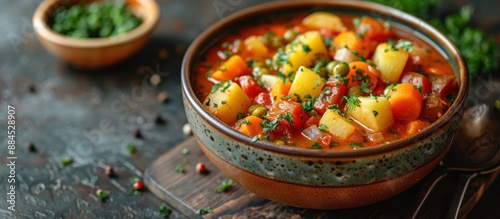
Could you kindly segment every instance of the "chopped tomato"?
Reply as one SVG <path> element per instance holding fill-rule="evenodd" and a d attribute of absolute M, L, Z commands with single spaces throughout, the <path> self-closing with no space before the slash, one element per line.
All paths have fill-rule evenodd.
<path fill-rule="evenodd" d="M 261 87 L 260 86 L 252 76 L 246 75 L 248 76 L 241 76 L 238 81 L 240 86 L 243 90 L 250 98 L 254 98 L 255 97 L 260 93 L 264 91 L 265 90 Z"/>
<path fill-rule="evenodd" d="M 430 80 L 425 76 L 421 74 L 413 72 L 405 72 L 401 77 L 401 82 L 408 83 L 410 83 L 417 87 L 419 89 L 421 88 L 423 93 L 426 94 L 428 94 L 432 92 Z"/>
<path fill-rule="evenodd" d="M 384 91 L 387 86 L 386 85 L 380 78 L 378 80 L 377 87 L 374 89 L 372 94 L 375 96 L 380 96 Z"/>
<path fill-rule="evenodd" d="M 331 143 L 332 143 L 334 139 L 332 138 L 334 137 L 328 134 L 326 134 L 324 135 L 318 139 L 318 143 L 324 148 L 329 148 Z"/>
<path fill-rule="evenodd" d="M 323 114 L 326 110 L 328 106 L 335 104 L 339 105 L 342 98 L 346 93 L 348 89 L 347 86 L 343 85 L 339 85 L 339 84 L 331 86 L 327 83 L 327 84 L 324 89 L 318 97 L 315 103 L 314 104 L 314 108 L 318 113 Z"/>
<path fill-rule="evenodd" d="M 314 125 L 318 126 L 319 124 L 319 120 L 320 122 L 321 117 L 317 116 L 311 116 L 306 122 L 306 126 L 308 127 Z"/>
<path fill-rule="evenodd" d="M 273 100 L 271 94 L 266 92 L 261 92 L 254 98 L 254 102 L 257 104 L 264 106 L 269 109 L 273 104 Z"/>
<path fill-rule="evenodd" d="M 362 134 L 359 130 L 356 129 L 348 138 L 347 141 L 350 143 L 362 143 L 364 142 L 364 138 Z"/>
<path fill-rule="evenodd" d="M 288 100 L 277 100 L 271 107 L 271 108 L 266 115 L 266 119 L 273 121 L 279 117 L 281 117 L 280 123 L 286 124 L 289 126 L 296 128 L 302 126 L 307 120 L 309 118 L 307 113 L 303 109 L 300 103 L 294 101 Z"/>

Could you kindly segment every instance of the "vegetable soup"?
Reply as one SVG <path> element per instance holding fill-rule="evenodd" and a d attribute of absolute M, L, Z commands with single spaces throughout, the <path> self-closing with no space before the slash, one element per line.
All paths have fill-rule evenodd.
<path fill-rule="evenodd" d="M 208 111 L 228 125 L 258 141 L 268 141 L 285 146 L 315 149 L 338 150 L 355 149 L 385 144 L 417 133 L 442 116 L 454 99 L 458 90 L 457 79 L 448 61 L 430 46 L 416 37 L 391 27 L 390 23 L 375 18 L 336 14 L 324 11 L 319 11 L 308 14 L 298 15 L 291 19 L 278 18 L 242 28 L 225 37 L 209 50 L 196 67 L 195 87 L 198 97 Z"/>

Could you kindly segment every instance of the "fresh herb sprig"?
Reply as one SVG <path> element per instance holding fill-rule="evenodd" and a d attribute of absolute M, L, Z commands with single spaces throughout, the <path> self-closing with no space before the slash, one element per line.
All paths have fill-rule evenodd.
<path fill-rule="evenodd" d="M 431 20 L 431 24 L 445 33 L 455 44 L 461 52 L 466 61 L 471 81 L 473 81 L 478 75 L 486 75 L 499 67 L 500 55 L 500 46 L 494 39 L 487 36 L 484 31 L 471 26 L 471 17 L 474 11 L 472 6 L 463 6 L 458 13 L 450 15 L 443 19 L 438 19 L 436 18 Z"/>

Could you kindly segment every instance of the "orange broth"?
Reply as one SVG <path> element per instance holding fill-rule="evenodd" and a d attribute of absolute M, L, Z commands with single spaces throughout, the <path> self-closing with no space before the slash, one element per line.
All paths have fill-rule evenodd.
<path fill-rule="evenodd" d="M 279 127 L 275 127 L 267 132 L 254 135 L 248 134 L 255 140 L 271 141 L 286 146 L 331 150 L 348 150 L 385 144 L 389 142 L 413 135 L 428 126 L 446 111 L 458 89 L 456 79 L 449 62 L 434 49 L 422 40 L 411 34 L 391 27 L 387 28 L 383 20 L 375 20 L 388 31 L 390 37 L 379 41 L 374 40 L 376 45 L 386 42 L 390 39 L 394 42 L 404 39 L 412 43 L 412 49 L 407 51 L 409 55 L 402 74 L 397 83 L 411 78 L 403 83 L 412 83 L 422 95 L 422 103 L 418 118 L 409 120 L 394 118 L 390 126 L 382 130 L 374 131 L 348 114 L 346 109 L 347 101 L 351 96 L 344 94 L 341 101 L 335 105 L 346 115 L 344 119 L 356 129 L 350 136 L 345 139 L 336 138 L 334 133 L 322 130 L 319 138 L 314 141 L 302 134 L 302 131 L 308 127 L 308 123 L 314 123 L 315 119 L 309 119 L 314 116 L 318 121 L 322 116 L 316 109 L 300 114 L 299 117 L 305 116 L 310 122 L 301 121 L 301 126 L 289 121 L 278 121 Z M 285 32 L 293 30 L 296 36 L 312 30 L 319 31 L 325 44 L 329 37 L 335 38 L 340 33 L 334 30 L 313 28 L 304 24 L 304 19 L 311 14 L 302 14 L 289 19 L 279 19 L 269 22 L 262 22 L 252 26 L 242 27 L 235 33 L 225 37 L 208 51 L 196 67 L 197 73 L 194 80 L 197 94 L 200 100 L 211 112 L 215 110 L 210 104 L 206 104 L 214 85 L 220 81 L 211 77 L 229 58 L 224 55 L 233 56 L 238 55 L 247 62 L 247 67 L 252 70 L 248 73 L 232 78 L 231 81 L 241 86 L 240 78 L 249 74 L 258 83 L 259 76 L 251 72 L 257 67 L 250 65 L 257 63 L 273 63 L 269 65 L 264 65 L 270 75 L 276 75 L 280 73 L 280 66 L 273 57 L 277 53 L 279 48 L 284 48 L 292 42 L 284 39 Z M 282 46 L 274 46 L 268 42 L 264 43 L 268 51 L 265 56 L 253 57 L 244 43 L 245 39 L 254 36 L 264 42 L 265 35 L 271 33 L 280 40 Z M 386 97 L 381 92 L 393 83 L 384 82 L 379 78 L 379 84 L 370 92 L 363 92 L 359 95 L 351 95 L 358 97 Z M 274 121 L 269 116 L 272 107 L 258 102 L 257 97 L 250 97 L 251 105 L 258 105 L 266 107 L 267 113 L 259 116 L 263 121 L 267 119 L 267 123 L 261 122 L 260 127 L 252 127 L 261 130 Z M 356 28 L 353 21 L 357 19 L 365 23 L 363 18 L 350 15 L 334 14 L 339 17 L 347 31 L 352 31 Z M 238 130 L 248 122 L 243 118 L 252 114 L 249 110 L 238 113 L 243 115 L 235 121 L 226 123 Z M 341 48 L 331 44 L 325 46 L 329 53 L 324 58 L 329 62 L 333 61 L 334 56 Z M 366 57 L 362 57 L 360 61 L 369 62 L 378 70 L 378 66 L 367 60 L 372 60 L 374 52 L 372 48 Z M 415 79 L 430 80 L 431 92 Z M 321 76 L 326 83 L 335 76 L 329 72 L 326 76 Z M 375 133 L 384 137 L 375 141 L 369 137 Z M 356 38 L 363 38 L 368 31 L 357 33 Z M 266 88 L 260 84 L 263 93 L 270 93 L 270 88 Z M 293 101 L 291 96 L 284 97 L 285 101 Z M 273 97 L 271 101 L 273 105 L 279 98 Z M 392 109 L 398 109 L 402 106 L 391 106 Z M 414 77 L 404 76 L 412 72 Z M 305 67 L 313 70 L 315 65 Z M 325 127 L 316 122 L 317 127 Z M 392 97 L 388 96 L 387 99 L 391 102 Z M 393 49 L 399 51 L 403 48 Z M 295 101 L 301 104 L 305 102 Z M 283 117 L 289 114 L 283 113 Z"/>

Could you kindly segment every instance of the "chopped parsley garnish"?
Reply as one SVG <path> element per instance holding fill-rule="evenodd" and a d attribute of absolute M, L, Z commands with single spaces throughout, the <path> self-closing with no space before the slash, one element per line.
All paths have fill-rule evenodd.
<path fill-rule="evenodd" d="M 325 124 L 320 124 L 318 129 L 322 132 L 326 132 L 328 128 Z"/>
<path fill-rule="evenodd" d="M 360 19 L 356 17 L 357 18 L 355 18 L 351 21 L 353 22 L 354 28 L 358 28 L 360 26 L 361 22 L 361 20 Z"/>
<path fill-rule="evenodd" d="M 259 124 L 263 127 L 263 133 L 266 134 L 270 131 L 271 131 L 275 130 L 277 126 L 283 118 L 283 117 L 280 113 L 277 118 L 272 121 L 266 120 L 265 120 Z"/>
<path fill-rule="evenodd" d="M 229 42 L 223 42 L 221 46 L 221 47 L 225 49 L 229 48 L 230 44 Z"/>
<path fill-rule="evenodd" d="M 196 214 L 199 215 L 204 215 L 210 213 L 211 213 L 214 211 L 210 208 L 212 207 L 204 207 L 206 208 L 201 208 L 196 211 Z"/>
<path fill-rule="evenodd" d="M 370 93 L 373 91 L 369 88 L 371 84 L 370 81 L 363 81 L 360 87 L 361 90 L 366 93 Z"/>
<path fill-rule="evenodd" d="M 343 117 L 347 117 L 346 116 L 338 106 L 337 104 L 332 104 L 334 105 L 330 105 L 326 108 L 333 111 L 336 111 L 338 114 L 339 115 Z"/>
<path fill-rule="evenodd" d="M 209 97 L 208 99 L 205 103 L 205 104 L 208 108 L 210 105 L 211 100 Z"/>
<path fill-rule="evenodd" d="M 73 159 L 69 157 L 66 157 L 61 160 L 61 164 L 64 166 L 67 166 L 73 163 Z"/>
<path fill-rule="evenodd" d="M 230 179 L 226 181 L 222 181 L 220 186 L 214 189 L 214 192 L 218 193 L 221 192 L 227 192 L 231 187 L 232 189 L 233 180 Z"/>
<path fill-rule="evenodd" d="M 313 110 L 314 110 L 314 104 L 316 100 L 316 97 L 313 97 L 309 100 L 301 103 L 301 104 L 304 111 L 309 112 Z"/>
<path fill-rule="evenodd" d="M 323 147 L 318 143 L 316 142 L 315 141 L 311 147 L 313 149 L 320 149 Z"/>
<path fill-rule="evenodd" d="M 222 82 L 219 82 L 213 85 L 211 90 L 211 94 L 213 94 L 218 91 L 222 84 Z"/>
<path fill-rule="evenodd" d="M 330 148 L 334 148 L 333 147 L 338 145 L 338 142 L 336 142 L 332 141 L 329 145 Z"/>
<path fill-rule="evenodd" d="M 221 101 L 221 105 L 222 103 L 223 105 L 227 103 L 227 102 L 228 101 L 225 100 Z"/>
<path fill-rule="evenodd" d="M 421 85 L 416 85 L 414 86 L 416 90 L 417 90 L 422 94 L 424 94 L 423 90 L 423 86 Z"/>
<path fill-rule="evenodd" d="M 305 53 L 309 53 L 311 50 L 309 46 L 304 44 L 302 44 L 302 48 Z"/>
<path fill-rule="evenodd" d="M 360 143 L 352 142 L 354 143 L 350 143 L 349 146 L 353 148 L 363 147 L 362 146 Z"/>
<path fill-rule="evenodd" d="M 225 82 L 221 87 L 221 89 L 222 87 L 221 92 L 225 92 L 232 84 L 232 81 L 230 80 L 228 80 L 226 84 Z"/>
<path fill-rule="evenodd" d="M 389 22 L 387 22 L 387 21 L 383 23 L 384 29 L 389 30 L 391 26 Z"/>
<path fill-rule="evenodd" d="M 223 53 L 226 58 L 230 58 L 232 55 L 233 54 L 229 51 L 224 51 Z"/>
<path fill-rule="evenodd" d="M 403 39 L 400 39 L 394 47 L 394 48 L 398 49 L 402 49 L 408 52 L 412 52 L 413 50 L 413 43 L 411 41 Z"/>
<path fill-rule="evenodd" d="M 128 145 L 127 147 L 127 151 L 132 154 L 133 153 L 135 153 L 136 149 L 137 148 L 133 145 Z"/>
<path fill-rule="evenodd" d="M 361 102 L 356 94 L 352 96 L 347 98 L 344 96 L 347 102 L 346 104 L 347 108 L 347 114 L 351 114 L 355 107 L 360 107 Z"/>
<path fill-rule="evenodd" d="M 184 173 L 184 167 L 183 163 L 178 163 L 175 168 L 175 171 L 178 173 Z"/>
<path fill-rule="evenodd" d="M 172 211 L 164 204 L 160 206 L 158 210 L 158 211 L 164 218 L 168 218 L 170 215 Z"/>
<path fill-rule="evenodd" d="M 370 94 L 370 98 L 376 100 L 377 103 L 378 101 L 378 96 L 374 96 L 371 92 Z"/>
<path fill-rule="evenodd" d="M 213 103 L 213 108 L 218 108 L 218 104 L 217 103 Z"/>
<path fill-rule="evenodd" d="M 294 124 L 293 120 L 293 116 L 290 112 L 286 112 L 284 119 L 287 121 L 290 126 Z"/>
<path fill-rule="evenodd" d="M 236 117 L 237 120 L 240 120 L 246 117 L 246 114 L 244 113 L 239 112 Z"/>
<path fill-rule="evenodd" d="M 251 123 L 251 122 L 245 119 L 243 119 L 242 123 L 248 125 L 252 124 Z"/>
<path fill-rule="evenodd" d="M 254 136 L 251 141 L 254 142 L 258 141 L 259 140 L 259 136 Z"/>
<path fill-rule="evenodd" d="M 109 198 L 109 194 L 101 190 L 100 190 L 97 195 L 98 195 L 98 199 L 102 202 L 106 202 Z"/>
<path fill-rule="evenodd" d="M 379 113 L 377 112 L 379 111 L 373 110 L 372 111 L 373 115 L 376 117 L 377 117 Z"/>

